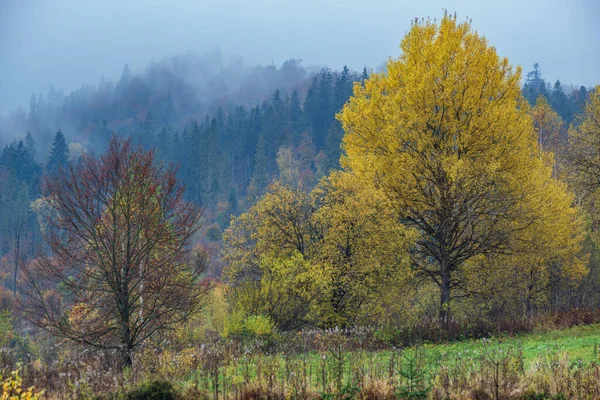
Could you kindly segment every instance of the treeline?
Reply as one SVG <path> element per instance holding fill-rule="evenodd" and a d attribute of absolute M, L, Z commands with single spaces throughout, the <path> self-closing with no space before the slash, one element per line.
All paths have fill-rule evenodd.
<path fill-rule="evenodd" d="M 19 108 L 0 118 L 0 141 L 9 142 L 14 138 L 23 139 L 26 132 L 30 132 L 40 148 L 39 160 L 47 157 L 49 146 L 56 131 L 61 129 L 71 142 L 79 143 L 88 150 L 96 150 L 92 138 L 105 124 L 120 134 L 129 134 L 140 128 L 148 112 L 159 127 L 171 125 L 178 128 L 189 123 L 190 118 L 200 119 L 209 114 L 214 114 L 219 106 L 227 111 L 236 105 L 260 104 L 277 89 L 287 92 L 297 89 L 304 93 L 309 73 L 298 60 L 288 60 L 279 67 L 274 65 L 262 66 L 247 66 L 239 59 L 226 62 L 218 49 L 205 55 L 185 54 L 151 63 L 144 71 L 134 74 L 126 64 L 118 81 L 103 78 L 96 84 L 88 84 L 67 94 L 51 85 L 45 94 L 32 94 L 29 107 Z"/>

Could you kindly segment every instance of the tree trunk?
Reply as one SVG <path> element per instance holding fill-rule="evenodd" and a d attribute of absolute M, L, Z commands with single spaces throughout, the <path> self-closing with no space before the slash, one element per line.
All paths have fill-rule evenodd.
<path fill-rule="evenodd" d="M 440 327 L 447 331 L 448 326 L 450 314 L 449 310 L 450 302 L 450 266 L 442 263 L 441 270 L 442 268 L 441 274 L 440 297 L 440 302 L 439 321 Z"/>
<path fill-rule="evenodd" d="M 527 291 L 525 305 L 525 309 L 526 317 L 529 324 L 531 321 L 532 316 L 533 312 L 533 299 L 534 281 L 535 277 L 534 276 L 534 272 L 532 269 L 530 272 L 530 281 L 527 287 Z"/>
<path fill-rule="evenodd" d="M 131 349 L 129 345 L 127 345 L 121 350 L 122 366 L 124 368 L 131 368 L 133 364 L 133 349 Z"/>
<path fill-rule="evenodd" d="M 131 338 L 130 313 L 129 302 L 128 303 L 129 294 L 125 282 L 124 287 L 119 299 L 121 312 L 120 314 L 121 318 L 121 346 L 122 368 L 127 368 L 132 366 L 133 362 L 133 348 Z"/>

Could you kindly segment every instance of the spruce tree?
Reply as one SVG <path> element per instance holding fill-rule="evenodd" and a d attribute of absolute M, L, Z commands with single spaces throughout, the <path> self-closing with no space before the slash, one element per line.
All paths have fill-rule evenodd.
<path fill-rule="evenodd" d="M 548 98 L 548 90 L 546 86 L 546 83 L 542 76 L 538 63 L 535 62 L 533 71 L 528 72 L 526 77 L 526 81 L 523 87 L 522 92 L 525 98 L 527 99 L 531 106 L 535 105 L 538 97 L 541 96 Z"/>
<path fill-rule="evenodd" d="M 66 168 L 69 162 L 70 152 L 64 136 L 60 130 L 55 134 L 52 146 L 52 148 L 48 163 L 47 164 L 47 170 L 50 174 L 55 172 L 59 170 L 59 168 Z"/>
<path fill-rule="evenodd" d="M 316 135 L 318 130 L 319 108 L 318 93 L 318 89 L 319 85 L 318 76 L 314 76 L 312 83 L 306 95 L 303 107 L 306 122 L 309 128 L 311 129 L 314 143 L 316 140 Z"/>
<path fill-rule="evenodd" d="M 318 150 L 324 146 L 328 129 L 334 119 L 332 78 L 331 71 L 327 70 L 322 73 L 321 81 L 319 85 L 318 100 L 318 117 L 317 128 L 315 134 L 315 144 Z"/>
<path fill-rule="evenodd" d="M 292 131 L 293 135 L 295 141 L 299 141 L 302 136 L 302 131 L 304 127 L 303 120 L 302 111 L 299 98 L 298 91 L 294 90 L 291 97 L 289 107 L 289 118 Z"/>
<path fill-rule="evenodd" d="M 562 87 L 561 83 L 558 79 L 554 85 L 553 91 L 550 96 L 550 103 L 552 107 L 561 117 L 568 125 L 572 121 L 572 111 L 568 101 L 568 99 Z"/>
<path fill-rule="evenodd" d="M 30 132 L 29 131 L 26 135 L 25 140 L 25 148 L 30 155 L 35 158 L 35 142 Z"/>

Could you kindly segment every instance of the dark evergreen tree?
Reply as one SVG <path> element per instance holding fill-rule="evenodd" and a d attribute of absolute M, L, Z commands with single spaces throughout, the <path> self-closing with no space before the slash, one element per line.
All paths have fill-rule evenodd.
<path fill-rule="evenodd" d="M 147 112 L 145 119 L 140 122 L 137 134 L 134 137 L 136 145 L 140 145 L 145 149 L 153 148 L 156 142 L 155 131 L 155 123 L 154 116 L 151 112 Z"/>
<path fill-rule="evenodd" d="M 161 116 L 162 122 L 165 126 L 169 126 L 171 124 L 176 121 L 176 117 L 175 113 L 173 100 L 171 91 L 169 91 L 163 101 L 161 112 Z"/>
<path fill-rule="evenodd" d="M 30 155 L 34 158 L 35 158 L 36 151 L 35 146 L 35 142 L 30 132 L 27 132 L 24 144 L 25 144 L 25 148 Z"/>
<path fill-rule="evenodd" d="M 125 89 L 132 79 L 132 75 L 129 66 L 126 64 L 123 69 L 120 79 L 117 84 L 117 91 L 118 93 L 122 93 L 126 90 Z"/>
<path fill-rule="evenodd" d="M 572 119 L 572 110 L 567 97 L 565 93 L 559 80 L 557 80 L 554 85 L 553 90 L 550 96 L 550 103 L 552 107 L 561 117 L 565 121 L 568 127 Z"/>
<path fill-rule="evenodd" d="M 353 86 L 353 80 L 350 73 L 349 69 L 345 65 L 342 71 L 339 75 L 336 81 L 334 92 L 334 108 L 335 112 L 339 112 L 352 94 Z"/>
<path fill-rule="evenodd" d="M 254 159 L 254 168 L 250 185 L 248 189 L 249 197 L 254 200 L 261 196 L 264 192 L 268 184 L 267 158 L 266 151 L 266 145 L 264 136 L 261 133 L 256 148 L 256 153 Z"/>
<path fill-rule="evenodd" d="M 184 183 L 188 186 L 189 199 L 199 204 L 203 204 L 202 190 L 203 186 L 202 166 L 205 151 L 202 147 L 202 134 L 201 129 L 197 121 L 193 120 L 189 135 L 185 130 L 182 135 L 183 154 L 182 163 L 185 173 L 185 178 Z"/>
<path fill-rule="evenodd" d="M 334 113 L 332 90 L 332 75 L 330 71 L 326 70 L 321 75 L 321 79 L 319 84 L 318 99 L 318 114 L 316 128 L 314 135 L 315 140 L 314 143 L 318 151 L 324 146 L 328 129 L 331 124 L 334 120 Z"/>
<path fill-rule="evenodd" d="M 17 142 L 19 143 L 14 142 L 4 148 L 0 158 L 0 169 L 4 169 L 15 176 L 18 182 L 26 182 L 32 195 L 38 193 L 38 182 L 41 172 L 41 168 L 35 161 L 32 155 L 27 151 L 26 147 L 22 141 Z"/>
<path fill-rule="evenodd" d="M 538 96 L 550 97 L 547 95 L 549 95 L 545 80 L 542 77 L 541 72 L 539 68 L 539 64 L 535 63 L 533 70 L 527 73 L 526 77 L 526 81 L 522 90 L 524 96 L 533 107 L 536 103 Z"/>
<path fill-rule="evenodd" d="M 290 99 L 289 108 L 289 115 L 290 127 L 292 131 L 293 139 L 296 142 L 301 139 L 302 132 L 304 129 L 304 123 L 301 105 L 298 93 L 296 90 L 294 90 Z"/>
<path fill-rule="evenodd" d="M 316 136 L 318 132 L 319 126 L 319 119 L 320 115 L 319 110 L 319 83 L 318 76 L 314 76 L 310 87 L 305 98 L 303 109 L 306 121 L 308 126 L 311 130 L 311 134 L 314 142 L 316 142 Z"/>
<path fill-rule="evenodd" d="M 228 198 L 228 206 L 230 213 L 230 214 L 237 215 L 238 211 L 238 203 L 237 194 L 236 190 L 232 188 L 230 191 Z"/>
<path fill-rule="evenodd" d="M 571 99 L 571 103 L 574 115 L 578 115 L 582 114 L 589 96 L 588 90 L 584 86 L 580 86 L 579 90 L 575 90 L 572 94 Z"/>
<path fill-rule="evenodd" d="M 363 82 L 368 79 L 369 75 L 366 66 L 365 66 L 361 75 L 360 80 L 361 83 L 365 83 Z"/>
<path fill-rule="evenodd" d="M 339 161 L 341 154 L 341 146 L 342 138 L 344 133 L 340 123 L 336 121 L 330 126 L 328 133 L 326 143 L 324 149 L 325 154 L 326 158 L 324 168 L 325 166 L 325 173 L 331 169 L 339 169 L 340 167 Z"/>
<path fill-rule="evenodd" d="M 221 107 L 219 107 L 216 114 L 215 118 L 216 126 L 215 125 L 217 135 L 217 139 L 219 144 L 223 144 L 225 129 L 226 118 L 225 113 Z"/>
<path fill-rule="evenodd" d="M 55 134 L 52 146 L 52 148 L 49 159 L 47 165 L 47 169 L 48 173 L 53 173 L 57 172 L 61 168 L 65 168 L 68 166 L 70 155 L 69 149 L 64 136 L 60 130 Z"/>
<path fill-rule="evenodd" d="M 156 142 L 156 149 L 158 157 L 164 161 L 168 162 L 172 162 L 171 155 L 171 136 L 169 131 L 167 127 L 163 127 L 159 134 L 157 135 Z"/>
<path fill-rule="evenodd" d="M 174 163 L 181 169 L 182 154 L 181 141 L 179 132 L 175 130 L 173 137 L 169 155 L 169 160 Z M 181 179 L 180 175 L 178 178 Z"/>

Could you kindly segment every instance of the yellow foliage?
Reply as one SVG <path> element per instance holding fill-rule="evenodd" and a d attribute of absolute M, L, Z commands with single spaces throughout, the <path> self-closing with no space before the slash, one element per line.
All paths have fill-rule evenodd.
<path fill-rule="evenodd" d="M 373 74 L 363 85 L 355 84 L 353 96 L 338 116 L 344 129 L 342 166 L 365 184 L 384 192 L 394 208 L 396 220 L 420 231 L 413 252 L 419 273 L 435 282 L 441 289 L 440 319 L 446 321 L 448 304 L 456 293 L 466 295 L 469 277 L 485 265 L 500 265 L 488 259 L 508 257 L 521 268 L 528 269 L 535 265 L 546 270 L 552 260 L 561 260 L 564 274 L 580 278 L 585 272 L 584 263 L 576 257 L 580 249 L 581 223 L 565 185 L 552 177 L 552 155 L 542 152 L 528 106 L 520 91 L 521 67 L 513 68 L 505 57 L 501 59 L 485 39 L 472 30 L 470 23 L 458 23 L 455 18 L 445 15 L 439 25 L 429 20 L 414 25 L 401 44 L 402 56 L 387 62 L 387 73 Z M 534 113 L 534 119 L 544 107 L 541 103 Z"/>
<path fill-rule="evenodd" d="M 577 125 L 570 126 L 569 137 L 571 180 L 577 192 L 579 202 L 584 205 L 589 217 L 593 237 L 596 241 L 600 217 L 596 205 L 600 199 L 600 84 L 591 93 L 584 112 Z"/>
<path fill-rule="evenodd" d="M 414 231 L 394 222 L 390 206 L 382 193 L 367 190 L 353 175 L 335 172 L 309 194 L 279 183 L 274 184 L 263 198 L 245 214 L 240 215 L 226 232 L 224 258 L 227 262 L 224 272 L 229 285 L 228 296 L 234 310 L 241 311 L 241 316 L 232 315 L 232 330 L 237 320 L 250 315 L 264 315 L 270 317 L 279 329 L 287 330 L 311 322 L 321 326 L 346 326 L 361 322 L 367 323 L 380 322 L 391 315 L 391 304 L 412 274 L 410 269 L 409 246 L 416 236 Z"/>
<path fill-rule="evenodd" d="M 319 237 L 312 247 L 311 257 L 312 275 L 318 288 L 313 297 L 313 318 L 328 326 L 345 326 L 360 323 L 381 323 L 389 314 L 391 301 L 390 297 L 403 291 L 412 274 L 410 267 L 409 249 L 416 237 L 416 231 L 397 223 L 388 200 L 381 191 L 364 186 L 354 175 L 342 172 L 333 172 L 329 177 L 324 178 L 312 194 L 315 211 L 311 219 L 313 226 Z"/>
<path fill-rule="evenodd" d="M 554 111 L 544 96 L 539 96 L 534 107 L 531 110 L 531 116 L 536 133 L 538 137 L 538 143 L 541 150 L 551 151 L 556 152 L 560 134 L 563 129 L 563 122 L 559 115 Z"/>
<path fill-rule="evenodd" d="M 10 376 L 3 380 L 2 385 L 2 395 L 1 400 L 36 400 L 42 397 L 43 391 L 38 392 L 34 392 L 34 388 L 33 386 L 25 390 L 21 387 L 22 385 L 22 379 L 19 374 L 18 370 L 11 372 Z"/>

